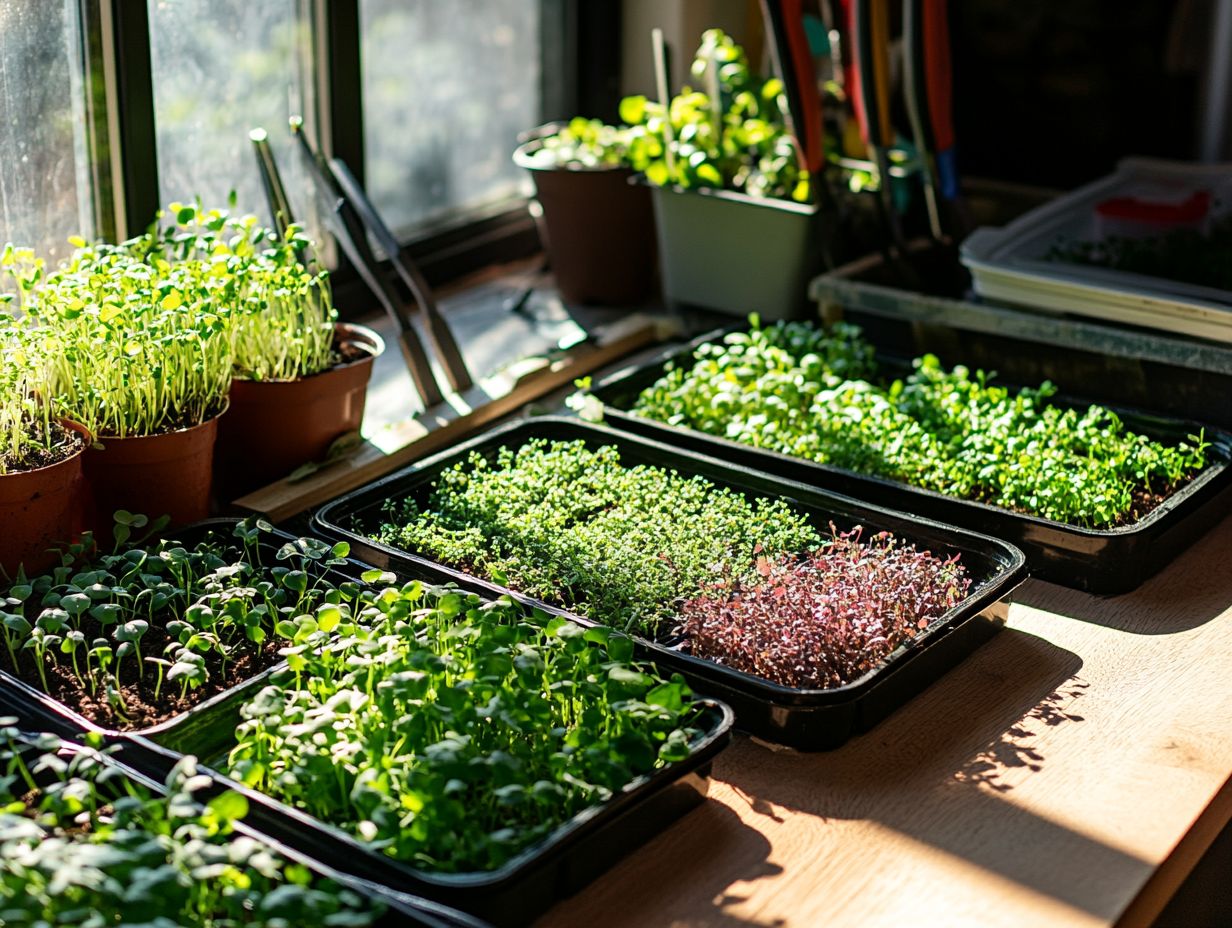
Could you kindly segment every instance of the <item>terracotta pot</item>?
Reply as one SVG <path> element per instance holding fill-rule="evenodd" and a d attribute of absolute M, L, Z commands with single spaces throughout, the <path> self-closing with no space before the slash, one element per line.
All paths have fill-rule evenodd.
<path fill-rule="evenodd" d="M 87 525 L 101 537 L 109 537 L 115 511 L 120 509 L 149 516 L 152 520 L 166 514 L 174 525 L 185 524 L 209 517 L 213 468 L 213 455 L 219 421 L 226 412 L 225 407 L 223 413 L 194 427 L 148 436 L 121 438 L 102 436 L 86 451 L 83 460 L 88 497 Z"/>
<path fill-rule="evenodd" d="M 85 441 L 69 458 L 38 469 L 0 475 L 0 557 L 0 566 L 9 577 L 15 576 L 18 566 L 23 565 L 28 576 L 39 573 L 54 565 L 59 559 L 48 549 L 72 541 L 82 528 L 83 510 L 82 452 L 91 443 L 88 431 L 77 423 L 61 421 L 63 426 L 81 435 Z"/>
<path fill-rule="evenodd" d="M 514 162 L 528 169 L 534 181 L 537 200 L 543 211 L 538 225 L 561 298 L 567 303 L 631 306 L 642 304 L 652 295 L 656 262 L 654 219 L 649 189 L 631 182 L 634 175 L 628 168 L 580 169 L 538 167 L 531 156 L 542 142 L 533 140 L 516 149 Z"/>
<path fill-rule="evenodd" d="M 219 501 L 227 501 L 283 478 L 304 463 L 323 460 L 334 440 L 361 427 L 374 359 L 384 351 L 384 341 L 372 330 L 361 325 L 338 323 L 335 328 L 335 343 L 361 347 L 366 356 L 296 381 L 268 381 L 234 380 L 230 392 L 230 411 L 220 424 L 216 458 L 216 481 Z"/>

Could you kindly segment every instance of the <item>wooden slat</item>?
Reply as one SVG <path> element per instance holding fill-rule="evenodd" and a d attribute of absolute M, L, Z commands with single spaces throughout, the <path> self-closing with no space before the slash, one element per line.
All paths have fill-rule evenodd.
<path fill-rule="evenodd" d="M 561 903 L 542 919 L 542 926 L 897 926 L 1149 925 L 1232 813 L 1232 519 L 1227 519 L 1160 575 L 1132 594 L 1104 599 L 1033 581 L 1017 593 L 1006 630 L 880 726 L 837 751 L 812 756 L 772 750 L 741 736 L 716 762 L 712 798 L 578 895 Z"/>
<path fill-rule="evenodd" d="M 300 481 L 281 480 L 233 502 L 236 509 L 264 514 L 273 521 L 280 521 L 312 508 L 456 442 L 484 426 L 639 349 L 668 337 L 661 320 L 643 316 L 630 318 L 625 326 L 609 328 L 600 343 L 586 342 L 567 351 L 558 360 L 541 362 L 529 370 L 515 370 L 485 379 L 461 395 L 448 396 L 445 403 L 428 412 L 387 427 L 345 459 L 329 465 Z"/>

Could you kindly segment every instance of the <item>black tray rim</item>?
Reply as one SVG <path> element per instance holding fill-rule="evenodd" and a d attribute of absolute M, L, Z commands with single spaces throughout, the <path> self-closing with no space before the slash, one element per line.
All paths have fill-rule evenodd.
<path fill-rule="evenodd" d="M 684 342 L 666 346 L 649 358 L 625 366 L 601 378 L 588 392 L 602 404 L 605 422 L 612 420 L 617 430 L 625 422 L 637 422 L 637 427 L 663 434 L 666 439 L 677 435 L 719 449 L 734 449 L 793 466 L 805 466 L 822 475 L 832 474 L 841 478 L 896 492 L 920 495 L 939 505 L 958 506 L 1004 520 L 1014 520 L 1026 525 L 1095 540 L 1132 536 L 1144 533 L 1170 516 L 1173 511 L 1220 478 L 1227 479 L 1232 466 L 1232 433 L 1213 425 L 1192 420 L 1167 417 L 1132 408 L 1100 404 L 1149 437 L 1150 423 L 1164 423 L 1179 427 L 1191 427 L 1194 434 L 1202 432 L 1210 447 L 1218 452 L 1220 460 L 1209 464 L 1191 480 L 1137 521 L 1104 529 L 1086 527 L 943 493 L 904 482 L 885 478 L 745 444 L 694 429 L 636 415 L 612 405 L 605 397 L 627 385 L 628 381 L 647 375 L 654 367 L 662 377 L 666 364 L 692 360 L 693 353 L 705 344 L 723 341 L 727 335 L 747 331 L 744 326 L 723 326 Z M 1066 393 L 1058 390 L 1059 405 L 1065 406 Z"/>
<path fill-rule="evenodd" d="M 681 652 L 647 638 L 629 634 L 633 641 L 648 652 L 651 661 L 746 693 L 776 705 L 789 705 L 798 710 L 821 709 L 855 703 L 919 652 L 954 629 L 976 619 L 1005 598 L 1028 577 L 1025 555 L 1014 545 L 994 537 L 926 518 L 891 510 L 844 495 L 719 460 L 643 436 L 566 416 L 540 416 L 507 422 L 322 505 L 313 513 L 312 526 L 325 536 L 348 541 L 354 548 L 375 550 L 389 560 L 391 568 L 413 574 L 425 571 L 485 594 L 508 596 L 519 602 L 586 627 L 609 627 L 602 621 L 580 615 L 477 576 L 363 536 L 331 519 L 332 511 L 366 504 L 366 499 L 410 481 L 428 471 L 460 461 L 482 446 L 504 440 L 506 435 L 538 425 L 565 426 L 591 435 L 596 441 L 625 442 L 729 472 L 732 477 L 752 476 L 777 486 L 776 495 L 790 501 L 802 496 L 860 511 L 862 516 L 910 522 L 941 534 L 961 539 L 968 548 L 991 549 L 1001 556 L 984 554 L 1001 565 L 963 600 L 856 680 L 833 689 L 788 687 L 712 661 Z"/>

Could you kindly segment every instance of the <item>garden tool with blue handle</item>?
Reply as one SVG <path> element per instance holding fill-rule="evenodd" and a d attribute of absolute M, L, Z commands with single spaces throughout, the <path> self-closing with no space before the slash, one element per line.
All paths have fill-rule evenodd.
<path fill-rule="evenodd" d="M 952 72 L 946 0 L 904 0 L 904 91 L 914 139 L 923 167 L 925 196 L 931 233 L 939 241 L 944 240 L 947 224 L 953 240 L 959 238 L 967 231 L 956 160 L 956 145 L 952 114 Z"/>

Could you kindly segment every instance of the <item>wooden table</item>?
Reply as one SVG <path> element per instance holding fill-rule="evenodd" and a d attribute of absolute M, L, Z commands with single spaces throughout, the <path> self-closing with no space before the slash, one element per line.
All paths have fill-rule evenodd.
<path fill-rule="evenodd" d="M 806 755 L 770 749 L 741 735 L 716 762 L 710 799 L 578 895 L 559 904 L 540 922 L 546 926 L 708 926 L 1030 926 L 1149 925 L 1232 814 L 1232 523 L 1229 517 L 1161 574 L 1130 595 L 1102 599 L 1032 580 L 1015 594 L 1006 630 L 876 729 L 832 753 Z"/>

